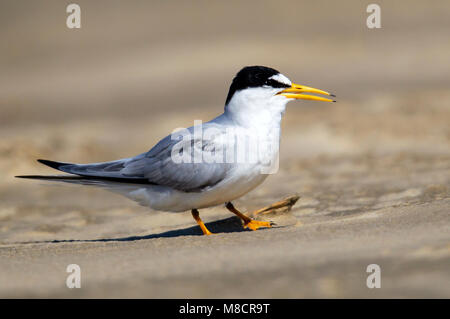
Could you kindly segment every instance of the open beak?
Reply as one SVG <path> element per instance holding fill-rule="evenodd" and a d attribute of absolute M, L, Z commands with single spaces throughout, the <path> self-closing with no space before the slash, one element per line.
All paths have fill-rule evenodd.
<path fill-rule="evenodd" d="M 306 86 L 293 83 L 291 87 L 284 90 L 278 93 L 279 94 L 289 98 L 299 99 L 312 100 L 331 102 L 337 102 L 334 100 L 330 99 L 313 95 L 303 94 L 304 93 L 312 93 L 326 95 L 334 97 L 336 96 L 328 92 L 318 89 Z"/>

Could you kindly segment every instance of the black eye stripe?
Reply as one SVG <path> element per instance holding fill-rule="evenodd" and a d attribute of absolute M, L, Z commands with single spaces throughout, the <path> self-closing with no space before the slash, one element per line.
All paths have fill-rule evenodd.
<path fill-rule="evenodd" d="M 264 83 L 267 85 L 276 88 L 285 88 L 290 87 L 290 86 L 284 83 L 282 83 L 273 79 L 269 79 Z"/>

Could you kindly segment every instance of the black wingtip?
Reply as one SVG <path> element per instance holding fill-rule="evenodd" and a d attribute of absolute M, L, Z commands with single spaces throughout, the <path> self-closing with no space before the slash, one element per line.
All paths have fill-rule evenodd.
<path fill-rule="evenodd" d="M 70 181 L 83 179 L 83 177 L 74 175 L 17 175 L 19 176 L 15 176 L 15 178 L 26 179 L 40 180 L 55 181 Z"/>
<path fill-rule="evenodd" d="M 59 169 L 60 167 L 64 165 L 68 165 L 68 163 L 64 163 L 53 161 L 41 159 L 38 159 L 37 161 L 47 166 L 51 167 L 55 169 Z"/>
<path fill-rule="evenodd" d="M 19 176 L 14 176 L 15 178 L 26 179 L 45 179 L 51 177 L 49 176 L 33 175 L 17 175 Z"/>

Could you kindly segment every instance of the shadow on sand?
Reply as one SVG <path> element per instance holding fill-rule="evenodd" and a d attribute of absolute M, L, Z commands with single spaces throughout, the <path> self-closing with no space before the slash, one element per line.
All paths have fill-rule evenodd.
<path fill-rule="evenodd" d="M 21 242 L 20 244 L 56 243 L 83 242 L 106 242 L 135 241 L 148 239 L 173 237 L 188 236 L 202 236 L 203 234 L 199 227 L 196 225 L 191 227 L 163 232 L 155 234 L 151 234 L 142 236 L 133 236 L 117 238 L 84 239 L 38 241 Z M 209 230 L 214 233 L 227 233 L 247 231 L 243 227 L 239 218 L 233 216 L 228 218 L 205 224 Z"/>

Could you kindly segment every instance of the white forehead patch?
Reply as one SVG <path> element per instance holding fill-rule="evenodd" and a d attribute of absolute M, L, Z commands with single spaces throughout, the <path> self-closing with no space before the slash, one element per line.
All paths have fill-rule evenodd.
<path fill-rule="evenodd" d="M 290 86 L 292 85 L 292 83 L 287 77 L 280 73 L 277 74 L 272 76 L 268 79 L 271 79 L 276 81 L 287 85 Z"/>

